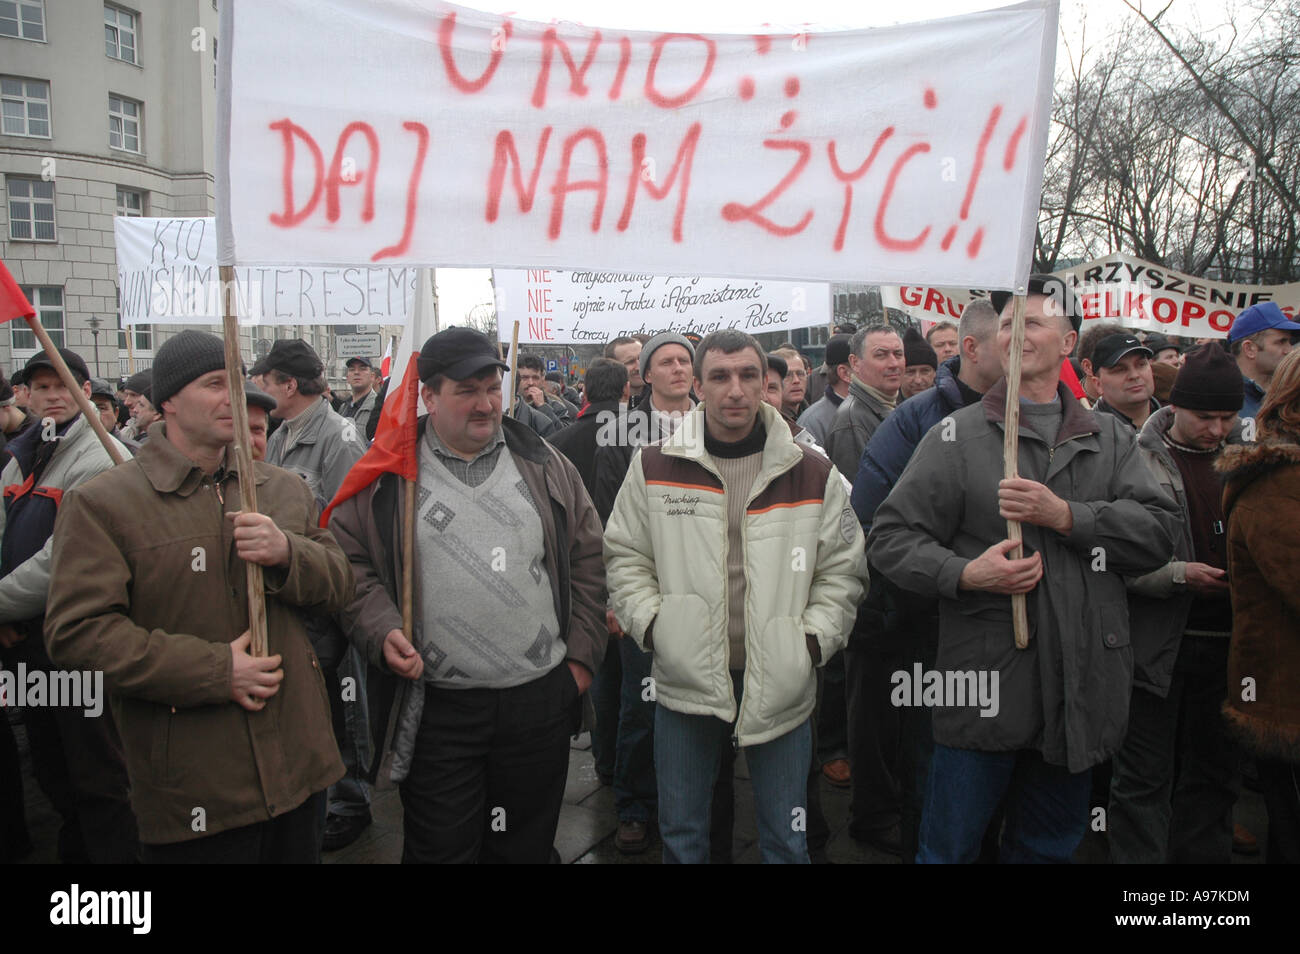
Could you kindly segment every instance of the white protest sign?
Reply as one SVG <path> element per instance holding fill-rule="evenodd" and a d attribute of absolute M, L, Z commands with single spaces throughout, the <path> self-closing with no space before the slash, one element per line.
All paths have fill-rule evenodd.
<path fill-rule="evenodd" d="M 827 326 L 831 319 L 830 285 L 819 283 L 797 283 L 606 272 L 541 269 L 533 270 L 493 270 L 500 340 L 509 341 L 513 320 L 520 320 L 520 340 L 536 343 L 604 343 L 616 337 L 667 331 L 705 335 L 720 329 L 733 328 L 753 334 L 813 326 Z"/>
<path fill-rule="evenodd" d="M 362 358 L 371 359 L 380 357 L 381 341 L 381 334 L 359 334 L 339 335 L 335 338 L 337 357 L 341 359 Z"/>
<path fill-rule="evenodd" d="M 1148 263 L 1126 253 L 1113 254 L 1052 273 L 1076 286 L 1086 326 L 1088 321 L 1099 320 L 1113 321 L 1130 328 L 1189 338 L 1226 337 L 1237 314 L 1251 305 L 1264 301 L 1275 301 L 1290 319 L 1300 313 L 1300 283 L 1277 285 L 1253 285 L 1200 278 Z M 946 287 L 908 286 L 882 286 L 882 305 L 898 309 L 923 322 L 958 321 L 963 307 L 976 297 L 987 297 L 983 290 Z"/>
<path fill-rule="evenodd" d="M 1043 0 L 924 23 L 830 32 L 737 34 L 653 33 L 526 21 L 429 0 L 227 0 L 221 7 L 217 194 L 223 263 L 393 263 L 444 266 L 556 267 L 780 279 L 939 282 L 1011 288 L 1028 275 L 1051 105 L 1058 1 Z"/>
<path fill-rule="evenodd" d="M 216 257 L 216 227 L 214 218 L 147 218 L 118 216 L 114 221 L 122 325 L 144 323 L 219 325 L 222 320 L 223 299 Z M 241 324 L 298 324 L 405 325 L 413 296 L 417 270 L 413 267 L 356 266 L 325 268 L 282 266 L 237 267 L 235 277 L 236 305 Z"/>

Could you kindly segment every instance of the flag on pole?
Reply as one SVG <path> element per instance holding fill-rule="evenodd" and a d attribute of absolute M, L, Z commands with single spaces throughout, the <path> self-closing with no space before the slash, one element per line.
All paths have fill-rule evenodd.
<path fill-rule="evenodd" d="M 413 353 L 409 357 L 400 389 L 390 392 L 383 406 L 373 442 L 364 455 L 349 471 L 335 496 L 320 516 L 320 526 L 326 528 L 333 509 L 341 503 L 363 491 L 385 473 L 394 473 L 413 481 L 418 478 L 417 438 L 419 377 L 417 365 L 419 356 Z"/>
<path fill-rule="evenodd" d="M 391 368 L 400 370 L 406 367 L 410 356 L 418 353 L 426 340 L 437 332 L 431 268 L 418 268 L 417 286 L 413 303 L 400 339 L 391 356 Z"/>
<path fill-rule="evenodd" d="M 0 262 L 0 323 L 6 322 L 16 318 L 29 318 L 35 315 L 34 309 L 3 262 Z"/>
<path fill-rule="evenodd" d="M 381 378 L 388 378 L 391 372 L 393 338 L 389 337 L 387 347 L 381 362 Z"/>

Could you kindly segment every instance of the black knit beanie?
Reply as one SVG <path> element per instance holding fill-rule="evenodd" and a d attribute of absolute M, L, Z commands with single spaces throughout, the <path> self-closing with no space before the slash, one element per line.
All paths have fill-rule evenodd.
<path fill-rule="evenodd" d="M 225 348 L 223 340 L 211 334 L 194 330 L 186 330 L 166 340 L 158 349 L 152 366 L 153 378 L 151 402 L 155 408 L 161 409 L 162 404 L 192 381 L 207 373 L 225 368 Z"/>
<path fill-rule="evenodd" d="M 129 377 L 123 386 L 123 390 L 129 390 L 151 399 L 153 375 L 151 370 L 146 369 Z"/>
<path fill-rule="evenodd" d="M 1179 370 L 1170 393 L 1169 402 L 1174 406 L 1192 410 L 1215 411 L 1240 411 L 1244 402 L 1244 386 L 1242 374 L 1235 361 L 1214 341 L 1186 352 L 1183 365 Z"/>
<path fill-rule="evenodd" d="M 937 355 L 933 348 L 920 334 L 915 328 L 908 327 L 903 336 L 906 366 L 928 365 L 937 371 L 938 362 Z"/>

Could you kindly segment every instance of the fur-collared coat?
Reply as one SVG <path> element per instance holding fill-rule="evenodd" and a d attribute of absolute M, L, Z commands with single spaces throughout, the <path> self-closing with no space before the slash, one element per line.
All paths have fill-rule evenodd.
<path fill-rule="evenodd" d="M 1300 591 L 1295 582 L 1300 566 L 1300 443 L 1278 441 L 1227 448 L 1216 465 L 1225 477 L 1224 508 L 1228 523 L 1228 568 L 1233 608 L 1233 630 L 1228 667 L 1228 695 L 1223 712 L 1245 746 L 1258 756 L 1300 764 Z"/>

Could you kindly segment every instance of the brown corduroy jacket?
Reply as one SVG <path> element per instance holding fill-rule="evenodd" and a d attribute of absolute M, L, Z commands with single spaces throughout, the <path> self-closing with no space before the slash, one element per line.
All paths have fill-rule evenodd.
<path fill-rule="evenodd" d="M 255 464 L 258 510 L 272 517 L 290 541 L 288 569 L 264 569 L 269 653 L 282 655 L 283 681 L 264 709 L 249 713 L 230 698 L 232 656 L 229 645 L 249 627 L 245 564 L 235 554 L 232 523 L 224 515 L 240 509 L 239 474 L 234 464 L 215 482 L 167 440 L 164 424 L 155 424 L 137 456 L 80 486 L 65 496 L 55 526 L 45 639 L 52 659 L 64 669 L 103 671 L 126 756 L 141 841 L 146 844 L 177 843 L 264 821 L 288 812 L 342 776 L 343 768 L 332 730 L 326 685 L 298 608 L 338 612 L 350 601 L 354 584 L 348 561 L 330 533 L 317 526 L 317 506 L 307 485 L 293 474 L 261 462 Z"/>
<path fill-rule="evenodd" d="M 1257 756 L 1300 763 L 1300 601 L 1294 577 L 1300 566 L 1300 443 L 1245 444 L 1226 449 L 1215 466 L 1225 475 L 1224 509 L 1228 525 L 1228 569 L 1233 609 L 1233 631 L 1228 663 L 1228 686 L 1224 714 L 1244 744 Z"/>

